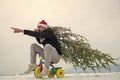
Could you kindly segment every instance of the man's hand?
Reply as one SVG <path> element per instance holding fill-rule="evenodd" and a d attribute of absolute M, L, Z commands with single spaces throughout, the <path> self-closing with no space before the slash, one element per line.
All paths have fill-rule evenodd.
<path fill-rule="evenodd" d="M 38 29 L 34 29 L 35 32 L 39 32 L 39 30 Z"/>
<path fill-rule="evenodd" d="M 25 31 L 23 30 L 18 28 L 14 28 L 12 27 L 10 28 L 14 30 L 14 33 L 20 33 Z"/>

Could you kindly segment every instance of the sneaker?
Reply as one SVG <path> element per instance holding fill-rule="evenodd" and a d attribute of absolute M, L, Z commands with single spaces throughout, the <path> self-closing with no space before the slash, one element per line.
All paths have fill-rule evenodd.
<path fill-rule="evenodd" d="M 45 68 L 43 68 L 42 73 L 41 71 L 40 76 L 47 76 L 49 72 L 49 69 Z"/>
<path fill-rule="evenodd" d="M 35 64 L 29 64 L 29 69 L 28 67 L 27 71 L 23 72 L 26 74 L 30 73 L 31 71 L 36 70 L 34 69 L 38 66 Z"/>

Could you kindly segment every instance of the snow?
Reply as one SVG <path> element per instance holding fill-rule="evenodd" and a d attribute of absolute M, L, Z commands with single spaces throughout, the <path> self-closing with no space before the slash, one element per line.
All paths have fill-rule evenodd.
<path fill-rule="evenodd" d="M 112 72 L 110 73 L 85 73 L 71 74 L 65 74 L 64 78 L 57 78 L 57 77 L 49 79 L 48 77 L 45 77 L 41 79 L 36 79 L 34 76 L 34 74 L 22 75 L 12 75 L 4 76 L 0 76 L 0 80 L 120 80 L 120 72 Z"/>

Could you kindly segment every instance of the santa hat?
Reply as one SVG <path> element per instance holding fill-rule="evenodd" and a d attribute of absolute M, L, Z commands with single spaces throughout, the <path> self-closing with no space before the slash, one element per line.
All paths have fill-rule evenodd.
<path fill-rule="evenodd" d="M 43 20 L 37 24 L 37 27 L 41 27 L 46 28 L 48 27 L 47 22 L 44 20 Z"/>

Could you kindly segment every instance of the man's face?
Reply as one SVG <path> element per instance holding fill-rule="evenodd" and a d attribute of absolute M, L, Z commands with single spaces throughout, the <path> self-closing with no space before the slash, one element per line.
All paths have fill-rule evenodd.
<path fill-rule="evenodd" d="M 40 26 L 38 26 L 37 29 L 34 30 L 37 32 L 42 31 L 46 29 Z"/>

